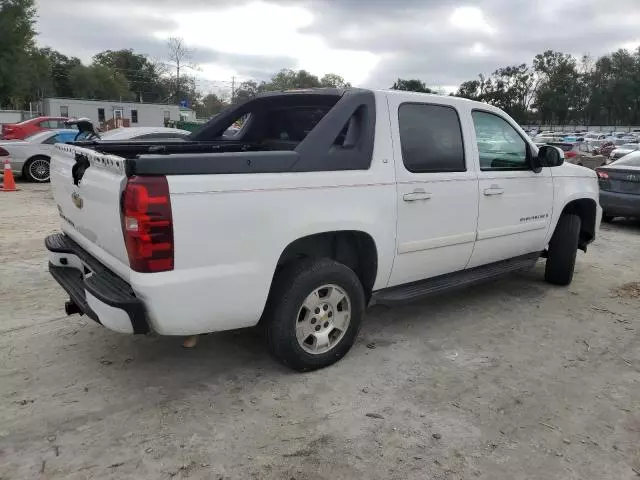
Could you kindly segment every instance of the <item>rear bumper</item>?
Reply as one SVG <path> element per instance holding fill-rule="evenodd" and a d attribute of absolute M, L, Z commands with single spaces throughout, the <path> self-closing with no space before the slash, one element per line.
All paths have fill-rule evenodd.
<path fill-rule="evenodd" d="M 600 204 L 606 215 L 613 216 L 623 216 L 640 217 L 640 195 L 613 192 L 602 190 L 600 192 Z"/>
<path fill-rule="evenodd" d="M 144 304 L 136 296 L 130 285 L 113 273 L 67 236 L 63 234 L 54 234 L 46 238 L 45 245 L 49 253 L 49 272 L 69 295 L 70 299 L 80 311 L 95 321 L 110 329 L 124 333 L 144 334 L 150 331 Z"/>

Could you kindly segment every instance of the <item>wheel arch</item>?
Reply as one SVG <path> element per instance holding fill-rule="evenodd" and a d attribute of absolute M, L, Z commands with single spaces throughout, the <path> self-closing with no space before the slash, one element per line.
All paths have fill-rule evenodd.
<path fill-rule="evenodd" d="M 566 204 L 563 209 L 561 215 L 572 214 L 578 215 L 581 220 L 581 225 L 579 242 L 578 247 L 582 250 L 586 252 L 588 243 L 589 244 L 595 239 L 597 216 L 597 202 L 591 198 L 579 198 L 571 201 Z"/>
<path fill-rule="evenodd" d="M 330 258 L 346 265 L 356 273 L 362 284 L 368 300 L 370 296 L 378 274 L 378 249 L 374 239 L 369 233 L 359 230 L 339 230 L 316 233 L 301 237 L 288 244 L 282 252 L 278 260 L 274 276 L 284 267 L 298 260 L 309 258 Z"/>

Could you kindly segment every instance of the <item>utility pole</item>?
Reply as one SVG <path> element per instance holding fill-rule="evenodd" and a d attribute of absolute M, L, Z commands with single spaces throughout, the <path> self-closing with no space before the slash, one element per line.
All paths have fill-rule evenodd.
<path fill-rule="evenodd" d="M 231 103 L 233 104 L 235 97 L 235 76 L 232 76 L 232 92 Z"/>
<path fill-rule="evenodd" d="M 180 60 L 179 56 L 177 56 L 176 63 L 176 101 L 179 105 L 181 101 L 180 96 Z"/>

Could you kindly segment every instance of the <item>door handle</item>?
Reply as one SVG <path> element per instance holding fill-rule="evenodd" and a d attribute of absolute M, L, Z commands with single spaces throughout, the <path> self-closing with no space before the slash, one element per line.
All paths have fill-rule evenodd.
<path fill-rule="evenodd" d="M 408 193 L 403 195 L 403 200 L 407 202 L 417 201 L 422 200 L 427 200 L 431 198 L 432 194 L 424 191 L 423 189 L 417 189 L 410 193 Z"/>
<path fill-rule="evenodd" d="M 498 185 L 491 185 L 491 187 L 484 190 L 484 195 L 487 196 L 500 195 L 504 193 L 504 189 L 499 187 Z"/>

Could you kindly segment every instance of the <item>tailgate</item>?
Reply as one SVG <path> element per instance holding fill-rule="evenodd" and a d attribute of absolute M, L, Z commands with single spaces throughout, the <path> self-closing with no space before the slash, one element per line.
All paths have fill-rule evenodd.
<path fill-rule="evenodd" d="M 51 161 L 51 181 L 54 199 L 62 219 L 63 231 L 104 264 L 125 279 L 129 278 L 129 262 L 122 231 L 120 210 L 121 196 L 127 180 L 125 173 L 125 159 L 112 155 L 102 154 L 86 148 L 62 144 L 57 144 L 54 149 Z"/>

